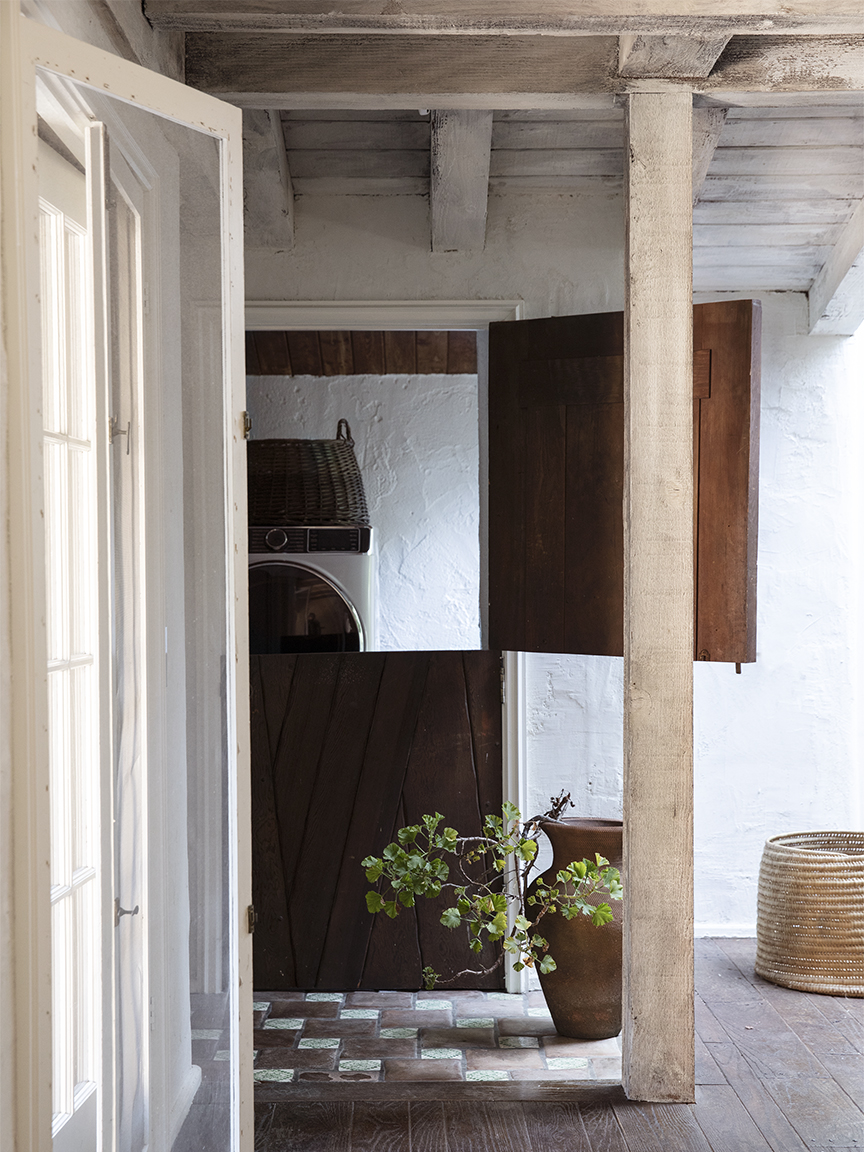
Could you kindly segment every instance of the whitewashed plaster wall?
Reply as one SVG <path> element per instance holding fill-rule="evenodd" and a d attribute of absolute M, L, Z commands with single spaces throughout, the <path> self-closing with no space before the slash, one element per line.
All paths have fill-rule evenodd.
<path fill-rule="evenodd" d="M 247 400 L 255 438 L 332 438 L 341 417 L 349 419 L 377 543 L 379 588 L 378 647 L 381 651 L 479 648 L 479 519 L 477 375 L 393 375 L 332 377 L 248 377 Z"/>
<path fill-rule="evenodd" d="M 800 294 L 764 293 L 758 660 L 737 676 L 729 665 L 696 666 L 696 920 L 701 934 L 754 932 L 757 869 L 764 839 L 780 832 L 819 827 L 860 827 L 862 635 L 862 476 L 858 458 L 862 432 L 861 381 L 864 377 L 864 334 L 849 339 L 806 336 L 806 299 Z M 623 204 L 612 191 L 596 195 L 492 195 L 484 254 L 430 253 L 427 204 L 420 198 L 299 198 L 294 253 L 253 250 L 246 256 L 249 299 L 425 299 L 522 298 L 525 317 L 621 309 L 623 305 Z M 601 657 L 529 656 L 526 663 L 527 787 L 531 809 L 541 809 L 549 796 L 566 786 L 585 815 L 613 817 L 621 813 L 622 660 Z"/>

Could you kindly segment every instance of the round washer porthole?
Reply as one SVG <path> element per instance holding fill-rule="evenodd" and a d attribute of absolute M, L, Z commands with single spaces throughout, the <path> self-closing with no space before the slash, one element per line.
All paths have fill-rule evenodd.
<path fill-rule="evenodd" d="M 292 653 L 362 651 L 362 626 L 354 608 L 342 592 L 321 574 L 296 564 L 282 562 L 249 566 L 249 621 L 250 655 Z"/>

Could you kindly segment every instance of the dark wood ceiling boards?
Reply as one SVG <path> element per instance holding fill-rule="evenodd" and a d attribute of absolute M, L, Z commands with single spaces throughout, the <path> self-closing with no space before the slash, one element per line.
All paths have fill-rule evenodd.
<path fill-rule="evenodd" d="M 477 350 L 476 333 L 470 330 L 444 331 L 251 331 L 246 333 L 246 370 L 248 375 L 319 376 L 414 374 L 475 374 L 477 370 Z"/>

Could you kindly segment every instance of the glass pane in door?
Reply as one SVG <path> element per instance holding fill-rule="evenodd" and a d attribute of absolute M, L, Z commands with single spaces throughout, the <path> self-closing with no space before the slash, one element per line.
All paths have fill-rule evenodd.
<path fill-rule="evenodd" d="M 222 144 L 218 138 L 46 72 L 39 75 L 39 113 L 45 172 L 61 163 L 89 213 L 66 226 L 63 206 L 46 202 L 43 235 L 44 345 L 52 699 L 52 864 L 55 874 L 54 970 L 55 1064 L 55 1149 L 94 1148 L 87 1132 L 76 1137 L 72 1119 L 85 1080 L 95 1098 L 86 1122 L 121 1152 L 234 1148 L 237 1128 L 236 923 L 235 741 L 229 740 L 229 703 L 233 696 L 233 632 L 229 614 L 224 343 Z M 77 275 L 86 304 L 83 322 L 69 311 L 67 280 Z M 76 371 L 89 400 L 75 407 L 65 394 Z M 97 657 L 100 629 L 110 667 L 101 677 Z M 95 556 L 98 523 L 105 524 L 106 555 Z M 105 590 L 96 610 L 97 568 Z"/>

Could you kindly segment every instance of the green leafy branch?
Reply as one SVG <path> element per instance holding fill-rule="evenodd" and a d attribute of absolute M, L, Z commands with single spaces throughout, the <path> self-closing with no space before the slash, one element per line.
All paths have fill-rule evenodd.
<path fill-rule="evenodd" d="M 366 894 L 367 910 L 395 918 L 402 907 L 411 908 L 418 897 L 434 898 L 449 890 L 455 902 L 441 914 L 441 924 L 451 929 L 464 927 L 470 952 L 481 953 L 485 940 L 501 942 L 503 950 L 493 965 L 482 969 L 465 969 L 444 982 L 430 967 L 423 970 L 425 987 L 432 989 L 437 982 L 451 983 L 463 975 L 486 975 L 500 966 L 506 953 L 515 957 L 515 970 L 535 967 L 544 974 L 557 968 L 548 950 L 548 941 L 536 930 L 545 915 L 561 913 L 567 920 L 586 915 L 599 928 L 614 919 L 610 905 L 598 896 L 621 901 L 623 893 L 618 870 L 599 854 L 592 860 L 575 861 L 559 871 L 552 885 L 540 880 L 529 895 L 529 878 L 537 856 L 537 836 L 544 820 L 558 819 L 571 798 L 562 792 L 546 813 L 523 822 L 517 806 L 505 801 L 501 816 L 486 816 L 481 837 L 462 837 L 453 827 L 441 827 L 444 817 L 439 813 L 422 816 L 422 823 L 399 829 L 396 842 L 387 845 L 381 857 L 367 856 L 362 862 L 368 880 L 378 886 Z M 459 874 L 451 881 L 451 867 Z"/>

